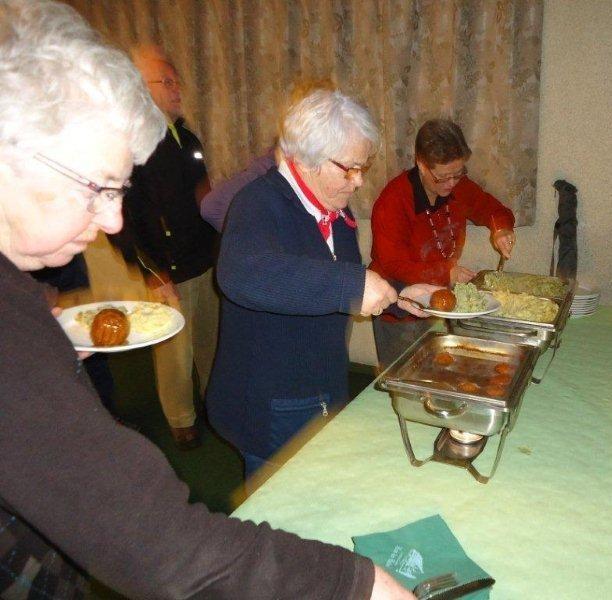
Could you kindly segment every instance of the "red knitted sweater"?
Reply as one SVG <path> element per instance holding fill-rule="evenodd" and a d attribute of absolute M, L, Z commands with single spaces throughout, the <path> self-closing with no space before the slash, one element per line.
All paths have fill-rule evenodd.
<path fill-rule="evenodd" d="M 373 237 L 370 268 L 386 278 L 409 284 L 422 282 L 447 286 L 450 282 L 450 271 L 460 258 L 465 241 L 467 219 L 477 225 L 487 226 L 492 232 L 501 229 L 513 229 L 514 217 L 511 210 L 468 178 L 464 177 L 455 187 L 447 198 L 438 197 L 435 206 L 431 208 L 431 218 L 440 240 L 446 259 L 437 247 L 431 225 L 424 209 L 430 206 L 416 168 L 409 172 L 405 171 L 388 183 L 374 204 L 371 220 Z M 451 257 L 452 245 L 451 229 L 455 239 L 456 249 Z M 449 213 L 443 208 L 448 203 Z"/>

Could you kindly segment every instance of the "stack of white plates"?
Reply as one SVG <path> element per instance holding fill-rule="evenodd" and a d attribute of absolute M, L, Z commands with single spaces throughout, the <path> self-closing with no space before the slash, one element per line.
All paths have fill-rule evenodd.
<path fill-rule="evenodd" d="M 570 313 L 572 317 L 580 317 L 592 314 L 594 313 L 598 306 L 600 301 L 600 290 L 596 288 L 582 285 L 577 288 L 572 304 L 570 308 Z"/>

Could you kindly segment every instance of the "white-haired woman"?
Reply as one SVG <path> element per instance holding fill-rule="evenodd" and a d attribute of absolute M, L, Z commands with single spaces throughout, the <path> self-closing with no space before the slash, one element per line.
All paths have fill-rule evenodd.
<path fill-rule="evenodd" d="M 370 160 L 378 147 L 379 133 L 366 109 L 338 91 L 316 90 L 289 109 L 282 125 L 278 142 L 283 158 L 278 166 L 246 187 L 234 199 L 227 218 L 218 263 L 218 279 L 223 295 L 218 349 L 207 393 L 207 410 L 214 428 L 242 452 L 247 477 L 267 463 L 271 468 L 282 459 L 273 457 L 300 430 L 318 416 L 324 421 L 349 401 L 347 375 L 348 363 L 347 340 L 348 314 L 377 315 L 397 300 L 397 292 L 388 282 L 362 265 L 356 235 L 356 222 L 348 207 L 349 198 L 361 184 Z M 422 289 L 405 289 L 404 293 L 422 293 Z M 418 314 L 410 305 L 401 307 Z"/>
<path fill-rule="evenodd" d="M 50 313 L 42 291 L 24 271 L 65 264 L 101 231 L 112 234 L 121 228 L 121 200 L 133 162 L 144 162 L 165 132 L 165 120 L 153 104 L 136 70 L 122 53 L 104 46 L 80 17 L 67 5 L 35 0 L 0 0 L 0 317 L 0 549 L 0 598 L 84 599 L 87 571 L 130 598 L 163 599 L 186 598 L 342 597 L 413 598 L 371 562 L 342 549 L 300 539 L 292 535 L 208 513 L 203 505 L 188 505 L 188 492 L 158 450 L 141 436 L 115 423 L 89 384 L 72 345 Z"/>

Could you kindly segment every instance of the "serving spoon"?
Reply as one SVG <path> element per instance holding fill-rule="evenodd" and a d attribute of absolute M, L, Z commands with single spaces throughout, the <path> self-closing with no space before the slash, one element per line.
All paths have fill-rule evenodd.
<path fill-rule="evenodd" d="M 499 272 L 503 272 L 505 261 L 506 260 L 502 253 L 501 255 L 500 253 L 500 258 L 498 263 L 496 271 Z"/>

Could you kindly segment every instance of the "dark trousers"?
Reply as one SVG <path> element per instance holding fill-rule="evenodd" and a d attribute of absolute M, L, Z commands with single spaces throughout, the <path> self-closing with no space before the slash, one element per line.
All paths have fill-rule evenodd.
<path fill-rule="evenodd" d="M 424 319 L 390 322 L 379 317 L 373 319 L 373 326 L 377 353 L 380 373 L 386 369 L 400 356 L 417 340 L 429 330 L 433 324 L 432 319 Z"/>

